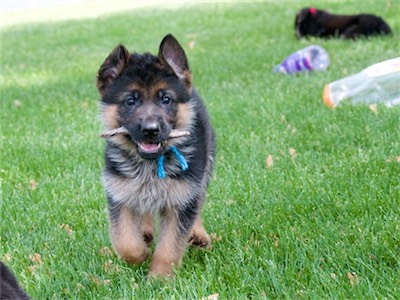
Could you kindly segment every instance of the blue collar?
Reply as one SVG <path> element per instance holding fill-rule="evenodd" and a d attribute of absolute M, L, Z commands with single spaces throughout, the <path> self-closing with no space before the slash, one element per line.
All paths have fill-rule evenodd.
<path fill-rule="evenodd" d="M 188 164 L 186 160 L 183 156 L 174 145 L 170 149 L 173 154 L 175 155 L 179 162 L 181 167 L 182 171 L 186 171 L 188 168 Z M 164 166 L 165 155 L 163 155 L 157 159 L 157 168 L 158 166 L 157 174 L 159 178 L 164 179 L 166 176 Z"/>

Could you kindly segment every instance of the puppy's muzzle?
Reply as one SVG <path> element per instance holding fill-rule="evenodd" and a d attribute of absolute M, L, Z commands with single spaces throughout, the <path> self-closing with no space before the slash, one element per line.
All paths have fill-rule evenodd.
<path fill-rule="evenodd" d="M 154 138 L 158 136 L 160 131 L 160 127 L 158 123 L 158 122 L 150 120 L 151 121 L 146 121 L 141 124 L 141 130 L 143 134 L 146 138 Z"/>

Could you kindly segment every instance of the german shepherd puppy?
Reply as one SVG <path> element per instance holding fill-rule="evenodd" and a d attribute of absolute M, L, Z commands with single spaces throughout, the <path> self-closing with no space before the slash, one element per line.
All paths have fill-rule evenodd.
<path fill-rule="evenodd" d="M 380 17 L 370 14 L 346 15 L 335 15 L 323 10 L 319 10 L 312 7 L 302 9 L 296 14 L 295 23 L 295 30 L 297 38 L 300 38 L 308 36 L 321 37 L 323 38 L 338 37 L 346 39 L 355 39 L 361 36 L 369 36 L 390 34 L 391 30 L 388 24 Z"/>
<path fill-rule="evenodd" d="M 98 71 L 97 80 L 97 87 L 101 97 L 101 111 L 103 123 L 107 129 L 126 128 L 128 133 L 124 135 L 118 134 L 108 138 L 105 153 L 105 168 L 103 172 L 103 179 L 108 202 L 108 213 L 110 229 L 110 238 L 116 252 L 128 263 L 141 264 L 149 255 L 149 247 L 155 235 L 154 220 L 155 215 L 160 215 L 160 226 L 158 242 L 153 253 L 150 269 L 150 275 L 172 276 L 174 267 L 178 267 L 182 259 L 187 243 L 202 247 L 210 247 L 211 240 L 202 225 L 201 210 L 213 169 L 215 153 L 215 137 L 205 106 L 193 87 L 191 74 L 185 52 L 174 37 L 169 34 L 161 42 L 158 55 L 131 53 L 122 45 L 118 45 L 106 59 Z M 189 131 L 190 135 L 171 139 L 169 135 L 172 130 L 180 130 Z"/>

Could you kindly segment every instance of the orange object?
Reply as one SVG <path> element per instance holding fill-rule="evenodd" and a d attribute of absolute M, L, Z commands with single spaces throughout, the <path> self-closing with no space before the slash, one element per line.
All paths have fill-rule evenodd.
<path fill-rule="evenodd" d="M 324 101 L 325 104 L 330 108 L 334 108 L 333 98 L 332 100 L 331 95 L 331 93 L 329 84 L 326 84 L 324 88 L 322 97 Z"/>

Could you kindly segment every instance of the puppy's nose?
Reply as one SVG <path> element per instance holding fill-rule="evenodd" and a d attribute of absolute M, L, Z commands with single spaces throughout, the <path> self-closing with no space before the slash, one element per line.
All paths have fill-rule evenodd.
<path fill-rule="evenodd" d="M 146 136 L 149 137 L 153 137 L 157 135 L 158 135 L 159 131 L 159 126 L 157 122 L 153 121 L 149 121 L 142 124 L 141 129 L 142 133 Z"/>

